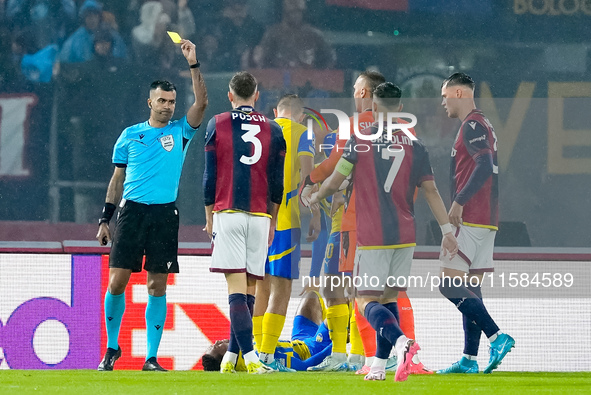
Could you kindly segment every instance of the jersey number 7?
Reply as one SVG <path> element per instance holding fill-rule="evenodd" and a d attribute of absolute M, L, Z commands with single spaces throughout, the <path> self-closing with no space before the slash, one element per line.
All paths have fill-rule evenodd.
<path fill-rule="evenodd" d="M 389 193 L 403 161 L 405 154 L 405 150 L 403 149 L 396 151 L 391 151 L 388 149 L 383 149 L 381 152 L 383 160 L 388 160 L 392 157 L 394 158 L 386 179 L 384 185 L 384 189 L 386 193 Z"/>

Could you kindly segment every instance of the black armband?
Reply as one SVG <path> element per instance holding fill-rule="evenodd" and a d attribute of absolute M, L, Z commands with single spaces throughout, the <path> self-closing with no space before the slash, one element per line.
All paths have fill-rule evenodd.
<path fill-rule="evenodd" d="M 311 176 L 309 175 L 305 178 L 304 182 L 304 186 L 313 185 L 316 183 L 311 180 Z"/>
<path fill-rule="evenodd" d="M 101 218 L 99 220 L 99 225 L 103 223 L 107 223 L 108 224 L 113 216 L 116 209 L 115 205 L 111 203 L 105 203 L 105 205 L 103 209 Z"/>
<path fill-rule="evenodd" d="M 200 63 L 198 60 L 197 63 L 193 64 L 188 67 L 192 68 L 198 68 L 200 67 Z"/>

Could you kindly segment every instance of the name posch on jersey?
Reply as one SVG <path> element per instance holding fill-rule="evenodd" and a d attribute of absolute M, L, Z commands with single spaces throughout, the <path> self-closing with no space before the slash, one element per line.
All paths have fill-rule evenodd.
<path fill-rule="evenodd" d="M 236 111 L 231 113 L 232 120 L 239 118 L 241 120 L 247 121 L 262 122 L 267 122 L 267 118 L 264 115 L 260 114 L 247 114 L 243 112 L 236 112 Z"/>

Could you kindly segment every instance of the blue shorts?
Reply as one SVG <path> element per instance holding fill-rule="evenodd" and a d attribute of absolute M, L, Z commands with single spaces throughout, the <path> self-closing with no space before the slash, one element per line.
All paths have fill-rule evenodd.
<path fill-rule="evenodd" d="M 299 315 L 294 318 L 292 333 L 292 342 L 298 340 L 303 342 L 307 345 L 310 355 L 313 356 L 322 351 L 328 346 L 331 345 L 331 341 L 328 330 L 325 324 L 318 325 L 303 316 Z"/>
<path fill-rule="evenodd" d="M 310 272 L 310 277 L 319 277 L 321 273 L 323 265 L 328 239 L 328 231 L 327 220 L 329 220 L 324 212 L 324 210 L 320 210 L 321 216 L 321 229 L 318 237 L 312 244 L 312 256 Z"/>
<path fill-rule="evenodd" d="M 301 236 L 301 229 L 294 228 L 275 232 L 273 243 L 269 248 L 265 271 L 266 274 L 289 279 L 295 279 L 299 278 L 299 269 L 301 254 L 300 240 Z"/>
<path fill-rule="evenodd" d="M 340 245 L 341 232 L 334 232 L 330 234 L 327 245 L 323 264 L 324 266 L 324 273 L 327 274 L 337 275 L 340 274 L 339 269 Z"/>

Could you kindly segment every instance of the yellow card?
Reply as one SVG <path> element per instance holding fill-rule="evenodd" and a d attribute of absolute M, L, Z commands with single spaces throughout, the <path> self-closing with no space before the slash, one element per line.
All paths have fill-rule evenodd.
<path fill-rule="evenodd" d="M 179 44 L 180 43 L 182 39 L 180 35 L 178 33 L 171 31 L 167 31 L 168 34 L 171 39 L 175 44 Z"/>

